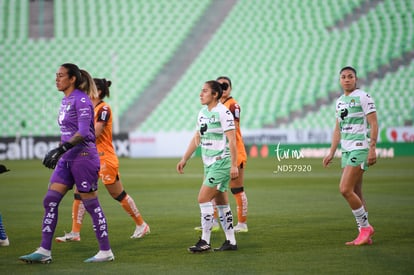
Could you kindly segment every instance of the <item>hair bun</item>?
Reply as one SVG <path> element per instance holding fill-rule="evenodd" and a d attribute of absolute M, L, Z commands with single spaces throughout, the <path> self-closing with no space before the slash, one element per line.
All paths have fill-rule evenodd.
<path fill-rule="evenodd" d="M 220 85 L 223 91 L 228 89 L 229 86 L 228 83 L 224 82 L 225 83 L 221 83 Z"/>

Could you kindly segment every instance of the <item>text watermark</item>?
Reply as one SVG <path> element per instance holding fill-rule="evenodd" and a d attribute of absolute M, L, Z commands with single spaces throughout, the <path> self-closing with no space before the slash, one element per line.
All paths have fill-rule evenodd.
<path fill-rule="evenodd" d="M 301 150 L 289 149 L 284 149 L 280 146 L 279 142 L 275 150 L 276 158 L 278 162 L 277 163 L 276 168 L 273 172 L 274 174 L 281 173 L 307 173 L 312 171 L 312 166 L 309 164 L 290 164 L 282 163 L 283 161 L 292 160 L 297 160 L 304 159 L 305 157 L 302 152 Z"/>

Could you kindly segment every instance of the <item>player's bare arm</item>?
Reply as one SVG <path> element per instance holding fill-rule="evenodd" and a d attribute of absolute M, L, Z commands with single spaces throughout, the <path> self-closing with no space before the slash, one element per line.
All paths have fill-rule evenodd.
<path fill-rule="evenodd" d="M 367 115 L 367 121 L 370 126 L 371 131 L 370 136 L 369 150 L 367 162 L 368 162 L 368 165 L 374 165 L 376 162 L 376 146 L 378 135 L 378 125 L 376 112 L 373 112 Z"/>
<path fill-rule="evenodd" d="M 227 138 L 229 142 L 229 146 L 231 158 L 231 172 L 230 170 L 231 179 L 236 179 L 238 176 L 237 157 L 236 137 L 236 131 L 234 130 L 230 130 L 225 132 Z"/>
<path fill-rule="evenodd" d="M 189 144 L 185 153 L 182 158 L 178 163 L 176 167 L 177 172 L 181 174 L 185 173 L 184 172 L 184 168 L 187 162 L 195 151 L 198 146 L 200 141 L 199 132 L 197 131 L 194 135 Z"/>
<path fill-rule="evenodd" d="M 336 119 L 336 122 L 333 134 L 332 139 L 330 150 L 327 156 L 324 157 L 323 162 L 323 166 L 326 168 L 331 163 L 333 158 L 335 154 L 335 152 L 340 142 L 340 134 L 339 123 Z"/>

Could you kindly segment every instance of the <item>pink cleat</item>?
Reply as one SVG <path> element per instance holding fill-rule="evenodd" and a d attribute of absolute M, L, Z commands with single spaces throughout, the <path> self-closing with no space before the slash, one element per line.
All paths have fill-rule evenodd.
<path fill-rule="evenodd" d="M 351 246 L 355 245 L 356 238 L 355 240 L 348 242 L 345 243 L 345 245 Z M 372 245 L 373 241 L 371 237 L 368 239 L 368 240 L 367 244 L 370 245 Z"/>
<path fill-rule="evenodd" d="M 363 228 L 360 229 L 360 232 L 357 238 L 354 240 L 350 242 L 347 242 L 346 245 L 355 245 L 357 246 L 367 244 L 369 245 L 373 243 L 372 242 L 371 236 L 374 235 L 374 229 L 370 224 L 370 226 Z"/>

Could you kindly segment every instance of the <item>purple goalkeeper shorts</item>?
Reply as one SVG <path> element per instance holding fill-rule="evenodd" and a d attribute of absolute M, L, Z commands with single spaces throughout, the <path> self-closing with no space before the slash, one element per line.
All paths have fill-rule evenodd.
<path fill-rule="evenodd" d="M 75 160 L 67 161 L 63 159 L 60 159 L 54 171 L 51 176 L 50 181 L 52 183 L 59 183 L 67 185 L 69 189 L 72 189 L 75 184 L 79 192 L 83 193 L 87 193 L 92 192 L 97 190 L 98 186 L 98 181 L 100 166 L 99 158 L 93 158 L 89 157 L 79 157 Z"/>

